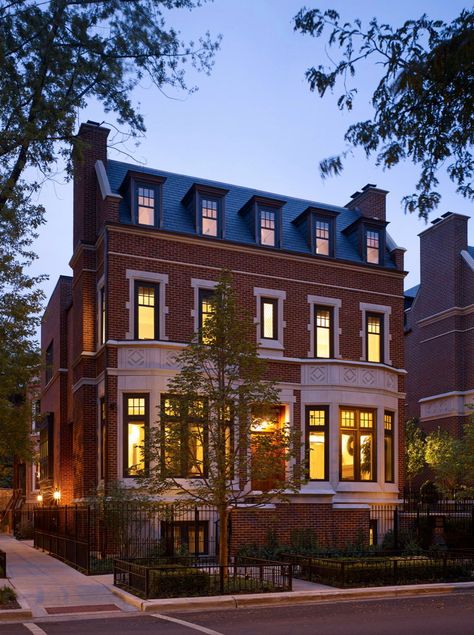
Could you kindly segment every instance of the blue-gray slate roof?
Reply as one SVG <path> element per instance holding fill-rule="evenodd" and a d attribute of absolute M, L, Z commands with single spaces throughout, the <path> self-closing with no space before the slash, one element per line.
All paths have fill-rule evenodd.
<path fill-rule="evenodd" d="M 163 220 L 162 229 L 190 235 L 197 235 L 192 216 L 187 208 L 180 202 L 194 183 L 221 188 L 229 190 L 225 197 L 225 240 L 246 245 L 255 245 L 255 239 L 248 224 L 239 211 L 253 195 L 286 200 L 282 210 L 282 250 L 304 254 L 311 254 L 305 235 L 292 221 L 300 215 L 309 206 L 321 209 L 339 212 L 336 218 L 336 258 L 359 263 L 363 261 L 353 241 L 341 232 L 360 217 L 360 213 L 346 208 L 297 198 L 284 196 L 220 182 L 162 171 L 111 160 L 107 161 L 107 173 L 112 191 L 117 194 L 129 170 L 138 173 L 167 177 L 162 189 L 163 201 Z M 129 203 L 124 199 L 121 203 L 120 220 L 124 223 L 131 223 Z M 387 248 L 384 265 L 390 268 L 396 268 Z"/>

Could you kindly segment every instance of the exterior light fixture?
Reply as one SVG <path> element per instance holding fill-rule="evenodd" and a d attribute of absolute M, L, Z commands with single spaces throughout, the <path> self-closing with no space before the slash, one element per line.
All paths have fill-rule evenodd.
<path fill-rule="evenodd" d="M 43 498 L 42 494 L 38 494 L 37 497 L 37 501 L 38 503 L 42 503 L 43 502 Z"/>
<path fill-rule="evenodd" d="M 53 499 L 58 503 L 61 498 L 61 494 L 60 490 L 56 489 L 53 493 Z"/>

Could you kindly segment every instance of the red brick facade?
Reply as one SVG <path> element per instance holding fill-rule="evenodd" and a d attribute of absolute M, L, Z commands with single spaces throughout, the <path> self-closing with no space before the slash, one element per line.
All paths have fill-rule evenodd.
<path fill-rule="evenodd" d="M 425 430 L 430 432 L 440 427 L 458 435 L 462 432 L 462 427 L 468 413 L 466 405 L 474 401 L 474 260 L 467 242 L 467 229 L 468 217 L 449 213 L 436 220 L 432 226 L 420 235 L 421 281 L 415 297 L 408 298 L 409 307 L 406 313 L 406 333 L 405 337 L 407 378 L 407 417 L 419 417 Z"/>
<path fill-rule="evenodd" d="M 80 500 L 100 484 L 99 457 L 101 449 L 100 399 L 105 399 L 106 421 L 104 483 L 123 479 L 123 394 L 141 392 L 149 397 L 151 414 L 155 411 L 168 380 L 177 370 L 171 361 L 176 351 L 191 339 L 196 327 L 196 289 L 204 282 L 216 281 L 222 268 L 231 269 L 239 301 L 252 315 L 257 315 L 257 301 L 262 289 L 279 298 L 282 341 L 280 349 L 262 350 L 293 426 L 304 427 L 305 406 L 323 404 L 329 408 L 329 478 L 327 482 L 309 481 L 289 504 L 260 512 L 240 510 L 234 513 L 232 538 L 234 546 L 251 539 L 260 540 L 275 522 L 286 537 L 293 527 L 320 527 L 326 544 L 353 541 L 359 528 L 368 534 L 369 505 L 396 502 L 403 472 L 404 373 L 403 322 L 403 251 L 395 247 L 391 251 L 391 266 L 375 266 L 336 257 L 324 258 L 249 245 L 123 223 L 120 217 L 121 196 L 126 197 L 127 191 L 113 192 L 100 170 L 107 163 L 106 148 L 107 129 L 85 123 L 79 132 L 84 141 L 82 160 L 75 163 L 73 279 L 66 281 L 71 309 L 58 300 L 61 284 L 55 291 L 46 312 L 42 342 L 44 348 L 52 338 L 60 342 L 64 378 L 55 359 L 55 373 L 62 378 L 61 390 L 53 390 L 53 383 L 43 387 L 42 411 L 57 415 L 59 439 L 54 439 L 60 455 L 55 465 L 54 486 L 60 489 L 64 501 Z M 376 464 L 373 482 L 339 482 L 339 410 L 340 406 L 374 409 L 376 420 Z M 164 304 L 160 309 L 160 341 L 138 341 L 134 339 L 134 280 L 158 280 Z M 330 359 L 315 359 L 311 343 L 311 317 L 315 302 L 334 306 L 338 316 L 337 355 Z M 377 364 L 366 361 L 364 324 L 367 311 L 379 313 L 384 321 L 384 363 Z M 347 206 L 357 217 L 375 218 L 384 228 L 386 192 L 369 186 Z M 384 482 L 384 413 L 388 411 L 394 415 L 395 482 Z M 99 293 L 103 287 L 106 306 L 105 343 L 101 343 Z"/>

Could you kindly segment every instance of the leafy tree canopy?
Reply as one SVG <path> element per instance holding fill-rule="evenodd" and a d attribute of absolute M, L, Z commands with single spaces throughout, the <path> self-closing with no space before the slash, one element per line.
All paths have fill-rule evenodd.
<path fill-rule="evenodd" d="M 28 275 L 27 270 L 35 256 L 32 246 L 38 228 L 44 221 L 44 209 L 34 201 L 43 179 L 53 176 L 58 159 L 63 158 L 70 173 L 72 148 L 79 155 L 82 149 L 76 134 L 77 113 L 93 98 L 136 138 L 145 130 L 144 119 L 133 102 L 133 89 L 146 77 L 160 90 L 170 86 L 186 90 L 185 70 L 190 64 L 197 70 L 209 72 L 219 43 L 206 34 L 196 43 L 184 43 L 176 30 L 168 22 L 174 9 L 192 10 L 206 0 L 36 0 L 0 0 L 0 394 L 0 449 L 25 428 L 19 394 L 25 396 L 26 387 L 39 370 L 38 352 L 32 341 L 36 330 L 43 297 L 37 286 L 42 278 Z"/>
<path fill-rule="evenodd" d="M 306 76 L 311 90 L 323 97 L 328 89 L 332 91 L 340 79 L 343 88 L 337 102 L 340 109 L 351 110 L 357 91 L 354 80 L 359 65 L 370 58 L 382 74 L 372 93 L 373 118 L 351 124 L 344 135 L 348 147 L 339 154 L 323 160 L 319 166 L 323 177 L 339 174 L 351 147 L 362 147 L 367 156 L 376 155 L 377 164 L 387 169 L 407 159 L 419 166 L 420 171 L 415 193 L 403 197 L 406 211 L 416 211 L 424 219 L 438 205 L 441 197 L 438 191 L 438 170 L 443 168 L 455 184 L 459 193 L 469 199 L 474 199 L 472 147 L 474 136 L 474 10 L 465 8 L 451 23 L 429 19 L 425 14 L 417 20 L 408 20 L 399 28 L 380 23 L 374 17 L 365 28 L 360 21 L 344 22 L 336 11 L 304 8 L 295 16 L 295 30 L 314 37 L 327 37 L 328 45 L 339 48 L 340 56 L 330 67 L 320 65 L 307 69 Z"/>

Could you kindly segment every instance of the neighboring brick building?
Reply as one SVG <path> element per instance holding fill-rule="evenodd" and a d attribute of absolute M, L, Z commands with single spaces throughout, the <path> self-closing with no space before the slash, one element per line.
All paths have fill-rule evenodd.
<path fill-rule="evenodd" d="M 419 417 L 423 427 L 428 433 L 440 427 L 457 435 L 461 434 L 463 425 L 469 412 L 466 408 L 467 404 L 474 402 L 474 247 L 467 246 L 469 217 L 459 214 L 447 213 L 432 222 L 432 226 L 420 234 L 420 259 L 421 269 L 420 284 L 406 292 L 406 317 L 405 342 L 407 377 L 407 417 Z"/>
<path fill-rule="evenodd" d="M 255 317 L 255 335 L 280 390 L 283 417 L 303 430 L 309 457 L 309 479 L 290 503 L 262 511 L 239 511 L 234 517 L 232 537 L 234 544 L 247 538 L 259 539 L 274 521 L 280 527 L 324 527 L 326 541 L 354 540 L 359 529 L 368 532 L 370 505 L 396 502 L 402 481 L 404 403 L 403 296 L 403 253 L 386 234 L 385 191 L 368 184 L 343 208 L 140 167 L 106 159 L 107 129 L 90 122 L 81 126 L 80 135 L 85 144 L 83 160 L 75 166 L 73 278 L 61 278 L 46 310 L 42 332 L 42 346 L 47 361 L 41 405 L 49 423 L 49 436 L 43 433 L 43 474 L 49 486 L 60 490 L 64 502 L 79 500 L 103 482 L 119 480 L 133 484 L 134 466 L 141 461 L 136 451 L 146 426 L 155 424 L 157 409 L 167 391 L 167 380 L 177 372 L 173 359 L 205 317 L 207 299 L 223 267 L 232 270 L 239 300 Z"/>

